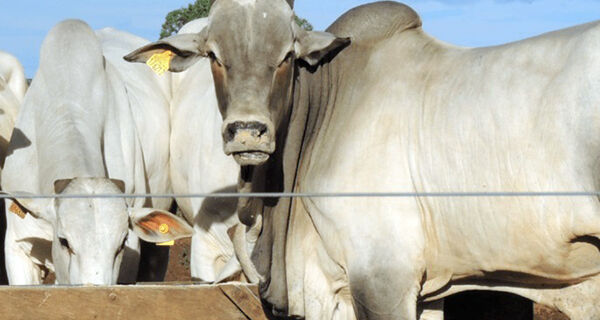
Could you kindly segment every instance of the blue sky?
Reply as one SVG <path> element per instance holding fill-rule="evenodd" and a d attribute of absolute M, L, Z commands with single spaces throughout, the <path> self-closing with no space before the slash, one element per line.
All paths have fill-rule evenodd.
<path fill-rule="evenodd" d="M 404 2 L 412 7 L 421 15 L 425 30 L 439 39 L 458 45 L 469 46 L 493 45 L 517 40 L 549 31 L 573 25 L 600 19 L 600 0 L 410 0 Z M 170 11 L 181 7 L 194 0 L 171 0 L 167 1 L 147 0 L 59 0 L 52 1 L 13 0 L 0 0 L 0 49 L 16 55 L 25 67 L 27 76 L 32 78 L 37 68 L 40 45 L 45 35 L 54 24 L 66 18 L 77 18 L 85 20 L 95 29 L 109 26 L 136 34 L 151 40 L 157 39 L 164 16 Z M 372 1 L 356 0 L 296 0 L 296 13 L 307 19 L 318 29 L 324 29 L 349 8 Z"/>

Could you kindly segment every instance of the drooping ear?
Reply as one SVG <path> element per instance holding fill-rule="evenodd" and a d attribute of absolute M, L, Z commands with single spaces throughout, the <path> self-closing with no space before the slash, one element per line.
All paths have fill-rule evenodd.
<path fill-rule="evenodd" d="M 125 182 L 121 180 L 117 179 L 110 179 L 110 181 L 114 183 L 122 193 L 125 193 Z"/>
<path fill-rule="evenodd" d="M 172 72 L 181 72 L 185 70 L 207 54 L 205 49 L 207 28 L 204 28 L 200 33 L 188 34 L 180 34 L 169 37 L 147 45 L 132 52 L 123 58 L 129 62 L 136 62 L 145 63 L 152 57 L 157 54 L 162 54 L 168 51 L 172 52 L 169 62 L 168 70 Z"/>
<path fill-rule="evenodd" d="M 294 0 L 286 0 L 290 7 L 291 8 L 293 9 L 294 7 Z"/>
<path fill-rule="evenodd" d="M 325 57 L 330 54 L 336 54 L 351 43 L 350 38 L 343 38 L 337 37 L 330 33 L 317 31 L 307 31 L 301 28 L 294 23 L 293 26 L 296 36 L 295 46 L 296 56 L 312 66 L 316 66 Z"/>
<path fill-rule="evenodd" d="M 55 180 L 54 183 L 54 189 L 56 194 L 59 194 L 63 192 L 64 190 L 73 179 L 72 178 L 70 179 L 63 179 Z"/>
<path fill-rule="evenodd" d="M 160 243 L 187 237 L 191 237 L 194 231 L 184 220 L 166 211 L 150 208 L 130 208 L 130 218 L 133 231 L 142 239 L 149 242 Z"/>
<path fill-rule="evenodd" d="M 48 214 L 51 209 L 52 211 L 52 205 L 55 199 L 49 198 L 28 198 L 34 194 L 23 192 L 18 192 L 12 193 L 2 192 L 0 193 L 8 195 L 11 202 L 9 209 L 9 213 L 15 214 L 24 219 L 27 213 L 36 218 L 40 218 L 51 222 L 51 215 Z M 23 196 L 28 197 L 23 199 Z"/>

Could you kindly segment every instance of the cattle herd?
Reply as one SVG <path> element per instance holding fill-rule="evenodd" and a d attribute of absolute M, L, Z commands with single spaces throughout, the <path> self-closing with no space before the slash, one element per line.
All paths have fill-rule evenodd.
<path fill-rule="evenodd" d="M 109 28 L 94 31 L 82 20 L 65 20 L 50 30 L 41 46 L 39 69 L 28 89 L 22 67 L 15 58 L 0 51 L 0 125 L 1 187 L 7 198 L 5 252 L 7 274 L 11 285 L 40 285 L 48 271 L 54 272 L 58 284 L 98 284 L 133 283 L 140 279 L 162 280 L 165 265 L 160 246 L 142 246 L 142 241 L 159 244 L 191 236 L 191 277 L 211 283 L 239 279 L 259 284 L 261 299 L 274 315 L 321 319 L 443 319 L 443 297 L 467 290 L 491 290 L 514 293 L 559 310 L 572 319 L 600 319 L 600 199 L 592 194 L 552 194 L 556 191 L 597 191 L 600 186 L 600 22 L 593 22 L 509 44 L 483 48 L 459 48 L 434 39 L 422 30 L 419 15 L 406 5 L 390 1 L 372 3 L 347 11 L 324 32 L 302 30 L 294 21 L 293 0 L 213 0 L 209 17 L 189 22 L 176 35 L 153 43 L 128 33 Z M 174 197 L 182 216 L 170 213 L 172 199 L 118 197 L 123 194 L 236 193 L 478 192 L 481 196 L 347 197 L 272 197 L 206 198 Z M 142 270 L 139 259 L 158 258 L 155 270 Z M 485 193 L 500 191 L 541 193 L 497 197 Z M 80 195 L 84 197 L 42 198 L 39 194 Z"/>

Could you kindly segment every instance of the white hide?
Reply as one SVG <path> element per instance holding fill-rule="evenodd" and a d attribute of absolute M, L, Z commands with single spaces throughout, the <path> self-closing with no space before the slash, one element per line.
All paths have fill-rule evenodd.
<path fill-rule="evenodd" d="M 5 52 L 0 51 L 0 159 L 4 159 L 17 116 L 21 104 L 27 88 L 27 84 L 23 67 L 15 57 Z"/>
<path fill-rule="evenodd" d="M 225 192 L 235 192 L 239 170 L 238 166 L 232 158 L 225 156 L 222 150 L 221 125 L 223 120 L 219 113 L 208 59 L 201 59 L 185 72 L 172 74 L 173 84 L 173 99 L 171 103 L 171 143 L 170 147 L 171 157 L 170 168 L 173 191 L 177 194 Z M 191 259 L 191 273 L 193 278 L 208 281 L 222 280 L 241 272 L 241 268 L 237 262 L 227 230 L 239 222 L 236 212 L 237 199 L 221 198 L 177 198 L 177 203 L 189 223 L 193 225 L 195 232 L 192 238 Z M 187 24 L 180 30 L 179 34 L 200 32 L 206 24 L 206 19 L 197 19 Z"/>
<path fill-rule="evenodd" d="M 67 20 L 60 23 L 49 32 L 42 46 L 39 69 L 23 102 L 2 175 L 3 190 L 10 192 L 26 192 L 36 194 L 53 194 L 56 180 L 77 178 L 67 185 L 66 193 L 125 193 L 169 192 L 167 167 L 168 155 L 168 120 L 169 80 L 156 77 L 144 66 L 120 65 L 122 55 L 146 41 L 108 28 L 95 33 L 83 21 Z M 139 250 L 138 240 L 134 232 L 128 231 L 128 213 L 139 209 L 147 200 L 98 199 L 94 200 L 60 200 L 34 203 L 40 210 L 21 218 L 8 210 L 13 202 L 7 201 L 7 232 L 5 246 L 7 270 L 10 284 L 37 284 L 41 283 L 42 265 L 51 270 L 56 269 L 57 282 L 109 284 L 119 281 L 131 282 L 135 280 Z M 128 233 L 126 252 L 120 275 L 117 271 L 122 252 L 117 251 Z M 121 180 L 126 185 L 123 191 L 118 186 L 103 177 Z M 74 254 L 69 255 L 59 238 L 66 238 Z M 165 210 L 169 205 L 167 200 L 155 205 Z"/>
<path fill-rule="evenodd" d="M 383 192 L 526 191 L 597 190 L 598 137 L 600 126 L 598 119 L 600 64 L 598 58 L 600 27 L 596 22 L 547 34 L 527 40 L 491 48 L 458 48 L 444 44 L 428 36 L 419 28 L 396 33 L 372 48 L 368 55 L 346 61 L 342 68 L 359 65 L 336 89 L 335 107 L 330 107 L 324 116 L 329 125 L 312 138 L 310 156 L 304 159 L 298 179 L 298 192 Z M 577 197 L 493 197 L 485 198 L 444 197 L 440 198 L 365 198 L 347 199 L 325 198 L 303 199 L 291 216 L 294 221 L 308 214 L 307 228 L 320 235 L 323 248 L 315 263 L 328 279 L 343 279 L 343 287 L 352 290 L 352 301 L 365 314 L 414 319 L 414 305 L 420 295 L 432 300 L 468 287 L 453 286 L 453 280 L 489 276 L 498 270 L 518 277 L 505 279 L 498 273 L 497 284 L 520 280 L 536 285 L 582 281 L 600 272 L 600 257 L 596 246 L 577 237 L 600 235 L 600 205 L 597 198 Z M 505 286 L 501 290 L 515 293 L 558 307 L 574 319 L 599 318 L 597 304 L 586 297 L 596 296 L 598 289 L 596 278 L 579 285 L 559 290 L 539 290 Z M 309 302 L 344 300 L 349 305 L 349 298 L 315 281 L 317 273 L 298 273 L 296 267 L 287 272 L 288 285 L 304 280 L 304 287 L 289 296 L 291 313 L 318 319 L 307 306 Z M 287 248 L 308 246 L 300 239 L 307 233 L 292 221 Z M 303 263 L 304 256 L 291 250 L 286 260 L 287 266 Z M 333 302 L 321 306 L 321 314 L 338 310 Z M 358 90 L 367 83 L 369 90 Z M 315 266 L 307 263 L 306 270 Z"/>

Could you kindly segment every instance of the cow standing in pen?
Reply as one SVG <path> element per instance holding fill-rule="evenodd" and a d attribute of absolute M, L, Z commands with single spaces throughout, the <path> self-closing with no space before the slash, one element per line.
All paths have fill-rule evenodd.
<path fill-rule="evenodd" d="M 11 140 L 2 178 L 2 188 L 13 196 L 12 201 L 7 201 L 7 232 L 5 242 L 6 265 L 10 284 L 40 284 L 45 268 L 55 272 L 57 284 L 111 284 L 136 281 L 139 257 L 139 238 L 152 242 L 163 242 L 191 235 L 192 230 L 183 220 L 163 210 L 169 206 L 170 200 L 107 198 L 66 198 L 56 199 L 19 197 L 32 194 L 109 194 L 117 196 L 124 193 L 168 193 L 168 80 L 155 78 L 147 68 L 131 68 L 119 58 L 123 53 L 145 43 L 143 39 L 111 29 L 104 29 L 95 33 L 87 24 L 78 20 L 67 20 L 58 24 L 50 31 L 42 44 L 39 69 L 25 98 Z M 156 205 L 158 209 L 143 206 Z"/>
<path fill-rule="evenodd" d="M 209 60 L 204 58 L 184 72 L 170 74 L 173 85 L 173 96 L 171 104 L 170 172 L 173 191 L 177 194 L 226 192 L 236 192 L 239 167 L 232 158 L 227 156 L 222 152 L 221 119 L 214 90 Z M 233 246 L 227 232 L 229 228 L 240 223 L 236 214 L 237 198 L 176 198 L 178 206 L 186 219 L 193 227 L 195 231 L 191 241 L 190 271 L 192 279 L 210 282 L 237 279 L 241 277 L 241 268 L 234 254 Z M 207 24 L 207 18 L 190 21 L 179 30 L 179 35 L 194 34 L 201 31 Z"/>
<path fill-rule="evenodd" d="M 202 56 L 210 57 L 220 111 L 224 120 L 222 129 L 224 148 L 242 166 L 242 191 L 349 192 L 417 192 L 598 190 L 600 137 L 600 24 L 595 22 L 492 48 L 463 48 L 444 44 L 423 32 L 419 16 L 407 6 L 393 2 L 382 2 L 358 7 L 341 16 L 326 32 L 307 32 L 295 26 L 291 5 L 282 0 L 216 0 L 211 9 L 208 26 L 196 35 L 175 36 L 141 48 L 126 57 L 130 61 L 146 61 L 151 55 L 168 50 L 174 53 L 170 70 L 182 72 Z M 559 309 L 573 319 L 599 319 L 598 305 L 600 262 L 600 203 L 597 197 L 493 197 L 347 198 L 257 199 L 239 202 L 240 220 L 261 234 L 251 255 L 253 265 L 241 259 L 242 266 L 261 280 L 261 296 L 280 313 L 312 319 L 415 319 L 420 315 L 417 306 L 465 290 L 481 288 L 512 292 Z M 243 257 L 244 245 L 235 249 Z"/>

